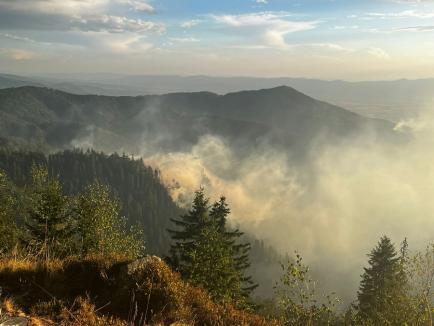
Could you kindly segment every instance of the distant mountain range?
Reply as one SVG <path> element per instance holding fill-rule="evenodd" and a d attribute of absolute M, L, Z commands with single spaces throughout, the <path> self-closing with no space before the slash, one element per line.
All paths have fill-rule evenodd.
<path fill-rule="evenodd" d="M 204 91 L 223 94 L 245 90 L 254 90 L 277 87 L 283 85 L 292 87 L 312 97 L 347 108 L 357 113 L 370 117 L 383 118 L 394 122 L 410 117 L 414 117 L 434 99 L 434 79 L 383 81 L 351 82 L 341 81 L 331 81 L 297 78 L 264 78 L 242 77 L 174 76 L 141 76 L 109 74 L 63 74 L 27 77 L 8 74 L 0 74 L 0 88 L 5 88 L 25 86 L 35 86 L 52 88 L 75 94 L 93 94 L 115 96 L 134 96 L 154 94 L 158 95 L 175 92 L 189 92 Z"/>
<path fill-rule="evenodd" d="M 248 151 L 259 144 L 267 144 L 302 155 L 307 152 L 311 145 L 323 142 L 339 142 L 368 129 L 387 137 L 395 135 L 392 123 L 384 120 L 367 118 L 333 105 L 314 99 L 286 86 L 254 91 L 245 91 L 220 95 L 208 92 L 180 93 L 131 97 L 115 97 L 92 95 L 76 95 L 53 89 L 27 86 L 0 90 L 0 137 L 9 145 L 49 151 L 74 147 L 89 147 L 109 152 L 118 151 L 145 154 L 157 152 L 184 151 L 195 144 L 201 136 L 210 135 L 219 136 L 241 152 Z"/>

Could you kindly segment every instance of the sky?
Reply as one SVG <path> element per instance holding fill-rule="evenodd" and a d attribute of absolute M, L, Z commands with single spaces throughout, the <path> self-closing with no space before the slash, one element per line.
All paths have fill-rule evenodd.
<path fill-rule="evenodd" d="M 0 72 L 21 74 L 86 73 L 240 76 L 287 77 L 357 80 L 375 80 L 434 77 L 434 0 L 214 0 L 0 0 Z"/>

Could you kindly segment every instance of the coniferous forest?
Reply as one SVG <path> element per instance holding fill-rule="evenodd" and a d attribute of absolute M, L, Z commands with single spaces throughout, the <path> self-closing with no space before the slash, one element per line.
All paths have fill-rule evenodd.
<path fill-rule="evenodd" d="M 87 308 L 99 322 L 116 325 L 124 317 L 121 304 L 117 303 L 100 316 L 96 312 L 103 280 L 84 298 L 78 299 L 84 289 L 74 285 L 69 294 L 62 294 L 66 286 L 44 288 L 52 277 L 62 277 L 63 271 L 70 273 L 81 260 L 101 273 L 109 273 L 117 285 L 105 285 L 118 292 L 117 286 L 124 281 L 116 266 L 127 266 L 127 277 L 139 277 L 144 283 L 132 293 L 136 311 L 132 323 L 152 323 L 185 317 L 181 310 L 186 309 L 195 314 L 199 308 L 179 298 L 178 288 L 169 282 L 188 282 L 177 287 L 192 286 L 204 290 L 218 309 L 236 309 L 226 311 L 231 324 L 237 318 L 243 318 L 253 324 L 312 325 L 332 324 L 337 325 L 431 325 L 433 316 L 434 247 L 428 246 L 424 252 L 411 252 L 405 238 L 397 247 L 388 236 L 383 236 L 370 252 L 361 276 L 357 299 L 351 303 L 342 302 L 335 293 L 324 293 L 318 285 L 300 253 L 285 257 L 273 252 L 257 240 L 230 225 L 228 221 L 231 211 L 224 197 L 213 203 L 207 196 L 206 189 L 198 189 L 189 209 L 180 208 L 173 201 L 160 179 L 158 171 L 144 165 L 143 161 L 131 157 L 76 150 L 47 155 L 29 152 L 16 152 L 4 150 L 1 154 L 1 177 L 0 181 L 1 207 L 0 232 L 2 262 L 0 269 L 0 281 L 11 312 L 17 304 L 32 306 L 27 312 L 43 318 L 62 320 L 52 305 L 57 305 L 57 309 L 66 309 L 68 304 L 76 305 L 76 319 Z M 269 281 L 249 275 L 256 265 L 277 263 L 281 263 L 280 276 L 272 285 L 274 294 L 266 299 L 254 294 L 259 283 Z M 15 297 L 25 287 L 35 286 L 65 296 L 60 303 L 56 296 L 43 299 L 40 295 Z M 163 309 L 158 313 L 146 314 L 137 306 L 146 292 L 150 301 Z M 44 284 L 21 284 L 22 273 L 43 279 Z M 158 274 L 158 292 L 152 293 L 145 283 L 155 281 L 153 272 Z M 207 312 L 201 322 L 212 325 L 212 313 Z M 211 303 L 199 302 L 199 307 Z M 149 254 L 158 254 L 160 260 Z M 27 300 L 37 300 L 30 305 Z M 176 305 L 169 309 L 164 305 Z"/>

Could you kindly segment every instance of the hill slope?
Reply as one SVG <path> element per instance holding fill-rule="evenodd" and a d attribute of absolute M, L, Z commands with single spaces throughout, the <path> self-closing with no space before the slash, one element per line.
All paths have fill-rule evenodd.
<path fill-rule="evenodd" d="M 150 94 L 163 94 L 173 92 L 183 92 L 206 91 L 222 94 L 250 89 L 254 90 L 275 87 L 282 85 L 292 87 L 312 97 L 338 105 L 367 116 L 387 119 L 396 122 L 403 118 L 413 117 L 433 99 L 434 79 L 403 80 L 352 82 L 338 80 L 332 81 L 301 78 L 216 77 L 208 76 L 166 76 L 99 74 L 54 75 L 42 77 L 27 77 L 12 75 L 0 74 L 0 88 L 23 86 L 44 86 L 76 94 L 93 94 L 123 96 L 136 96 Z"/>
<path fill-rule="evenodd" d="M 80 260 L 53 261 L 43 262 L 8 260 L 4 259 L 0 261 L 0 282 L 4 285 L 3 292 L 7 298 L 3 304 L 1 318 L 4 310 L 10 315 L 32 315 L 31 325 L 63 325 L 67 326 L 98 325 L 126 326 L 131 325 L 249 325 L 265 326 L 280 325 L 275 321 L 269 321 L 262 317 L 227 304 L 218 304 L 212 301 L 208 293 L 185 282 L 160 259 L 153 255 L 132 262 L 121 259 L 110 259 L 98 257 L 90 257 Z M 14 305 L 11 300 L 16 300 Z"/>
<path fill-rule="evenodd" d="M 170 218 L 177 218 L 183 211 L 172 200 L 167 190 L 160 180 L 158 172 L 147 166 L 140 160 L 134 160 L 124 156 L 112 155 L 108 156 L 104 154 L 93 152 L 68 151 L 52 154 L 47 157 L 41 153 L 0 151 L 0 170 L 4 170 L 14 183 L 21 186 L 29 183 L 31 165 L 35 163 L 46 166 L 52 175 L 58 176 L 67 194 L 76 194 L 83 190 L 88 185 L 97 180 L 110 186 L 114 193 L 121 201 L 121 214 L 126 217 L 130 225 L 138 224 L 142 226 L 145 235 L 147 252 L 162 255 L 167 254 L 170 243 L 170 237 L 166 229 L 171 226 Z"/>
<path fill-rule="evenodd" d="M 133 153 L 153 153 L 157 151 L 168 152 L 188 148 L 195 144 L 201 136 L 209 134 L 219 136 L 245 150 L 250 146 L 265 142 L 281 146 L 286 150 L 300 150 L 307 147 L 319 138 L 334 142 L 369 128 L 384 135 L 393 134 L 393 124 L 383 120 L 369 119 L 335 106 L 315 100 L 289 87 L 284 87 L 255 91 L 247 91 L 222 95 L 204 92 L 194 93 L 177 93 L 158 96 L 116 97 L 89 95 L 75 95 L 50 89 L 34 87 L 21 87 L 0 90 L 0 137 L 6 142 L 15 145 L 48 150 L 77 147 L 92 147 L 99 150 L 112 151 L 125 151 Z"/>

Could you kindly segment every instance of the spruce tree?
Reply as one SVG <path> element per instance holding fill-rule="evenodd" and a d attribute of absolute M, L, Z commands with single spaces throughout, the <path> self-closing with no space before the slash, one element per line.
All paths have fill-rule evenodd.
<path fill-rule="evenodd" d="M 69 198 L 63 194 L 62 187 L 58 179 L 50 177 L 47 169 L 39 166 L 32 166 L 32 184 L 26 189 L 28 201 L 26 220 L 25 224 L 28 234 L 26 241 L 28 245 L 36 250 L 36 253 L 46 259 L 57 256 L 61 257 L 74 252 L 73 239 L 75 230 L 74 226 L 73 209 L 72 204 Z"/>
<path fill-rule="evenodd" d="M 172 265 L 184 276 L 188 278 L 192 274 L 193 265 L 196 263 L 191 253 L 194 251 L 197 246 L 196 242 L 200 239 L 199 237 L 202 230 L 206 228 L 208 220 L 209 201 L 205 196 L 203 189 L 197 191 L 193 200 L 192 207 L 187 214 L 182 215 L 179 219 L 171 219 L 177 228 L 174 230 L 168 230 L 174 243 L 171 245 L 169 258 Z"/>
<path fill-rule="evenodd" d="M 405 301 L 403 299 L 405 283 L 403 276 L 402 265 L 402 258 L 399 257 L 391 240 L 387 237 L 383 236 L 376 247 L 369 253 L 369 267 L 365 268 L 358 293 L 358 311 L 361 319 L 376 324 L 392 323 L 400 316 L 397 312 Z"/>
<path fill-rule="evenodd" d="M 215 300 L 222 302 L 228 302 L 245 303 L 248 296 L 255 287 L 250 277 L 245 277 L 245 272 L 249 265 L 248 253 L 251 245 L 238 243 L 242 233 L 238 230 L 229 230 L 227 224 L 227 217 L 230 212 L 224 197 L 211 206 L 202 189 L 196 192 L 192 207 L 188 213 L 172 221 L 177 226 L 177 230 L 169 230 L 174 242 L 171 247 L 171 255 L 170 260 L 182 275 L 193 283 L 208 290 Z"/>
<path fill-rule="evenodd" d="M 246 276 L 245 271 L 250 267 L 249 256 L 251 247 L 250 243 L 238 243 L 243 234 L 239 229 L 230 229 L 227 225 L 227 218 L 230 213 L 230 210 L 225 197 L 221 197 L 220 200 L 213 205 L 210 211 L 210 216 L 211 220 L 217 228 L 222 239 L 220 240 L 225 248 L 227 248 L 232 259 L 230 268 L 226 270 L 226 272 L 230 271 L 227 278 L 228 282 L 227 287 L 228 291 L 233 293 L 240 294 L 246 298 L 250 295 L 250 293 L 258 286 L 252 280 L 251 276 Z"/>
<path fill-rule="evenodd" d="M 13 248 L 17 245 L 19 232 L 17 226 L 15 222 L 15 215 L 16 199 L 13 192 L 12 185 L 7 178 L 4 172 L 0 170 L 0 254 L 10 253 Z"/>

